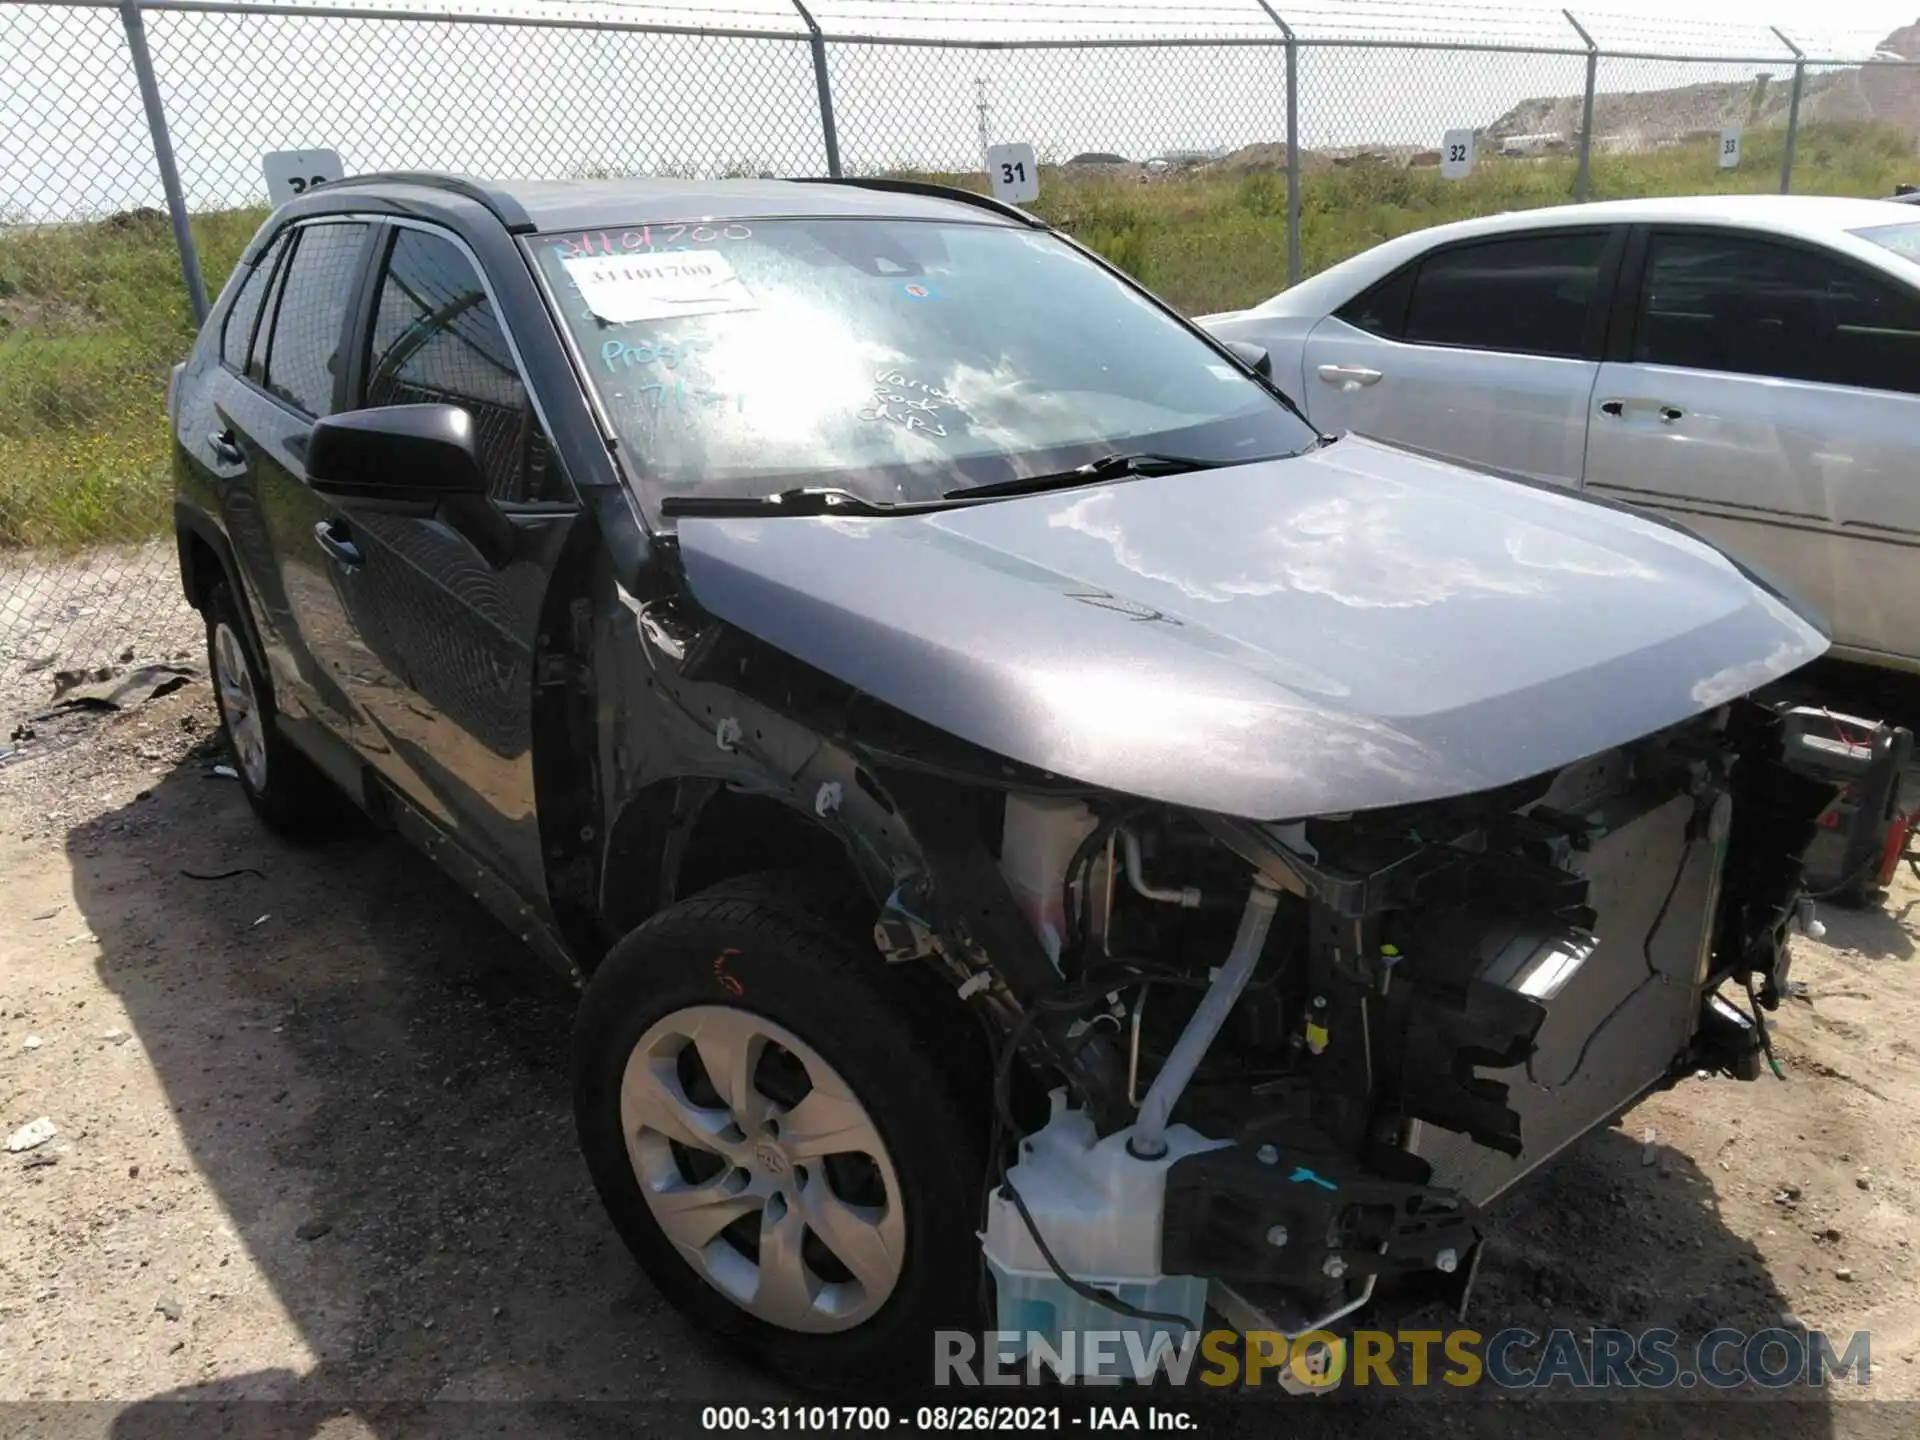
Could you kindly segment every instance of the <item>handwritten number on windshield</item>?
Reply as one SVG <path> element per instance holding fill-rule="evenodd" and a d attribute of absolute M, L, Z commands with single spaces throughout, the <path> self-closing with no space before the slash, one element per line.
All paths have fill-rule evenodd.
<path fill-rule="evenodd" d="M 737 222 L 695 224 L 647 225 L 621 231 L 584 232 L 578 235 L 561 237 L 552 242 L 556 254 L 562 258 L 596 255 L 613 255 L 652 251 L 749 239 L 754 234 L 750 226 Z"/>

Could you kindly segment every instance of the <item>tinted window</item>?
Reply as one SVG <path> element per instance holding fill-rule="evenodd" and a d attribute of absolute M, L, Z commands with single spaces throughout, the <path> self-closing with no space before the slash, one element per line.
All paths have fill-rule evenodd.
<path fill-rule="evenodd" d="M 266 361 L 271 332 L 289 269 L 288 256 L 295 243 L 291 232 L 276 248 L 276 262 L 269 280 L 265 300 L 246 361 L 245 372 L 249 379 L 264 386 L 266 377 Z"/>
<path fill-rule="evenodd" d="M 263 299 L 286 241 L 283 236 L 276 239 L 262 254 L 243 280 L 240 290 L 227 316 L 222 334 L 222 360 L 236 370 L 244 370 Z"/>
<path fill-rule="evenodd" d="M 506 501 L 559 499 L 548 451 L 522 381 L 494 310 L 472 265 L 456 246 L 444 238 L 414 230 L 397 231 L 381 288 L 370 348 L 365 400 L 368 406 L 448 402 L 465 407 L 475 422 L 481 459 L 494 498 Z"/>
<path fill-rule="evenodd" d="M 1349 302 L 1337 312 L 1339 318 L 1367 332 L 1389 338 L 1401 338 L 1418 266 L 1410 265 L 1381 281 Z"/>
<path fill-rule="evenodd" d="M 1760 240 L 1704 234 L 1656 234 L 1650 242 L 1634 358 L 1642 362 L 1881 389 L 1920 391 L 1920 299 L 1832 256 Z"/>
<path fill-rule="evenodd" d="M 1183 323 L 1056 237 L 1005 224 L 834 218 L 612 227 L 529 242 L 636 474 L 653 494 L 767 495 L 796 484 L 838 484 L 874 500 L 926 499 L 975 486 L 1059 472 L 1121 449 L 1232 463 L 1300 452 L 1316 438 L 1298 416 Z"/>
<path fill-rule="evenodd" d="M 359 223 L 307 225 L 296 232 L 294 248 L 278 300 L 265 379 L 272 392 L 316 417 L 332 413 L 335 381 L 341 369 L 342 331 L 367 227 Z"/>
<path fill-rule="evenodd" d="M 1608 238 L 1606 232 L 1533 235 L 1441 251 L 1422 261 L 1407 311 L 1403 338 L 1412 342 L 1553 356 L 1579 356 Z"/>

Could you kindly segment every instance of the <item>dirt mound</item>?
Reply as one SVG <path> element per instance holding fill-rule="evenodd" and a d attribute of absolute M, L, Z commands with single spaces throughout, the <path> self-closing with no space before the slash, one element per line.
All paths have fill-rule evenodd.
<path fill-rule="evenodd" d="M 1287 170 L 1289 146 L 1282 142 L 1258 142 L 1241 147 L 1210 163 L 1209 169 L 1234 173 Z M 1301 170 L 1307 173 L 1328 168 L 1332 162 L 1325 156 L 1317 152 L 1303 149 L 1300 153 Z"/>
<path fill-rule="evenodd" d="M 1660 90 L 1596 94 L 1593 124 L 1598 148 L 1635 150 L 1682 142 L 1736 124 L 1749 128 L 1785 126 L 1791 105 L 1792 64 L 1783 61 L 1778 73 L 1756 75 L 1752 81 L 1710 82 Z M 1802 88 L 1802 120 L 1891 124 L 1920 139 L 1920 64 L 1911 69 L 1874 65 L 1808 71 Z M 1524 100 L 1489 125 L 1486 133 L 1496 138 L 1549 135 L 1579 136 L 1583 98 L 1577 94 Z M 1889 34 L 1879 47 L 1882 52 L 1920 62 L 1920 21 Z"/>

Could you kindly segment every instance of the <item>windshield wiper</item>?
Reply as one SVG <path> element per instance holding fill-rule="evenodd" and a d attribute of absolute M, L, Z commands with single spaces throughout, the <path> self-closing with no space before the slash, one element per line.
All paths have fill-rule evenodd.
<path fill-rule="evenodd" d="M 1072 469 L 972 487 L 966 487 L 946 492 L 947 499 L 984 498 L 1024 494 L 1083 485 L 1111 478 L 1169 475 L 1246 463 L 1239 460 L 1213 460 L 1149 452 L 1112 453 Z"/>
<path fill-rule="evenodd" d="M 664 497 L 661 503 L 661 514 L 671 517 L 691 516 L 716 518 L 767 515 L 816 516 L 826 515 L 873 516 L 922 507 L 873 501 L 839 487 L 799 487 L 764 496 L 676 495 Z"/>
<path fill-rule="evenodd" d="M 1148 452 L 1114 453 L 1070 470 L 948 491 L 938 500 L 889 502 L 871 500 L 843 488 L 814 486 L 792 488 L 766 496 L 671 495 L 661 500 L 661 512 L 666 517 L 812 516 L 835 515 L 866 517 L 946 510 L 974 501 L 1066 488 L 1118 477 L 1169 475 L 1252 462 L 1237 460 L 1213 460 Z"/>

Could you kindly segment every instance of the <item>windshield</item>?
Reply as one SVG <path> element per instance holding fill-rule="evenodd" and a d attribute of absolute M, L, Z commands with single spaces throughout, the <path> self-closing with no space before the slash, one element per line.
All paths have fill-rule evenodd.
<path fill-rule="evenodd" d="M 1881 246 L 1909 260 L 1920 263 L 1920 221 L 1859 229 L 1852 232 L 1855 236 Z"/>
<path fill-rule="evenodd" d="M 752 220 L 544 235 L 529 242 L 652 511 L 667 496 L 768 496 L 800 485 L 838 486 L 875 503 L 929 500 L 970 488 L 1051 474 L 1118 451 L 1147 451 L 1219 464 L 1297 453 L 1316 439 L 1308 424 L 1195 335 L 1058 238 L 1008 225 L 862 219 Z"/>

